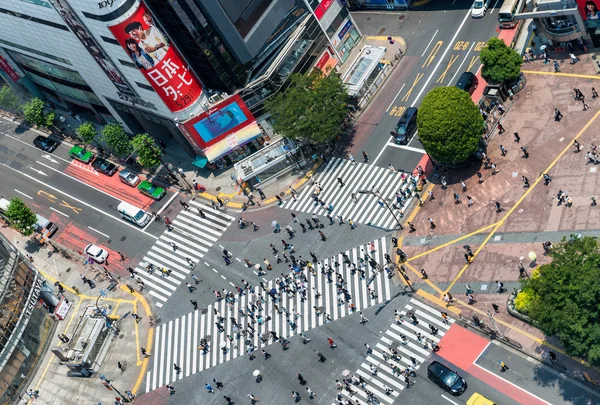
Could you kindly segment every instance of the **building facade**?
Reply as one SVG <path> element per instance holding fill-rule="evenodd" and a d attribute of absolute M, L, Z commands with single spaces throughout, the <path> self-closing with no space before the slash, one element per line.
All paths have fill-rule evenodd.
<path fill-rule="evenodd" d="M 93 2 L 86 0 L 4 0 L 0 12 L 0 73 L 9 84 L 23 87 L 34 95 L 42 97 L 54 106 L 100 123 L 119 122 L 132 134 L 145 132 L 166 143 L 175 140 L 199 166 L 226 167 L 259 150 L 272 140 L 264 108 L 264 101 L 284 88 L 288 77 L 295 72 L 305 73 L 315 68 L 330 69 L 346 60 L 361 35 L 341 0 L 106 0 Z"/>

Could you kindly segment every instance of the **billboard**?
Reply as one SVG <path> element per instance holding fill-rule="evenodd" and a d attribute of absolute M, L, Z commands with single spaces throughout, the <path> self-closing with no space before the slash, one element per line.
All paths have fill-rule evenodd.
<path fill-rule="evenodd" d="M 202 88 L 199 81 L 187 67 L 179 53 L 157 25 L 156 22 L 144 3 L 140 3 L 139 7 L 131 16 L 121 23 L 108 27 L 117 40 L 171 112 L 179 112 L 189 108 L 201 96 Z"/>
<path fill-rule="evenodd" d="M 580 14 L 584 20 L 600 20 L 600 11 L 597 6 L 600 2 L 599 1 L 577 0 L 578 7 Z"/>
<path fill-rule="evenodd" d="M 2 68 L 12 80 L 16 82 L 17 81 L 19 80 L 19 76 L 17 73 L 1 54 L 0 56 L 0 68 Z"/>
<path fill-rule="evenodd" d="M 119 92 L 131 96 L 137 96 L 131 88 L 117 69 L 112 63 L 97 42 L 87 30 L 71 7 L 67 4 L 65 0 L 49 0 L 52 5 L 59 13 L 69 28 L 80 41 L 107 76 L 117 88 Z"/>
<path fill-rule="evenodd" d="M 194 137 L 201 148 L 205 148 L 216 143 L 224 138 L 228 135 L 238 131 L 254 122 L 253 116 L 239 95 L 236 94 L 212 108 L 192 119 L 185 122 L 184 126 Z"/>

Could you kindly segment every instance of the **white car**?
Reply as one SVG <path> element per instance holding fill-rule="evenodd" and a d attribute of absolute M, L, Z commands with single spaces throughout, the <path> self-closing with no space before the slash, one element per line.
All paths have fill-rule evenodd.
<path fill-rule="evenodd" d="M 94 244 L 91 244 L 87 245 L 84 251 L 85 254 L 92 258 L 95 262 L 100 263 L 104 263 L 104 262 L 107 258 L 109 254 L 107 251 L 98 246 Z"/>
<path fill-rule="evenodd" d="M 471 11 L 472 18 L 483 18 L 485 14 L 487 7 L 487 0 L 476 0 L 473 4 L 472 9 L 472 13 Z"/>

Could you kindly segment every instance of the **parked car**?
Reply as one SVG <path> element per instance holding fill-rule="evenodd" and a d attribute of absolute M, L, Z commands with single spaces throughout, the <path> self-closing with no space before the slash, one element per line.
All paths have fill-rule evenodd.
<path fill-rule="evenodd" d="M 94 158 L 94 155 L 90 152 L 79 146 L 73 146 L 69 152 L 69 155 L 73 158 L 87 164 L 91 162 Z"/>
<path fill-rule="evenodd" d="M 405 111 L 401 117 L 395 129 L 394 137 L 397 144 L 405 145 L 409 143 L 417 129 L 417 119 L 418 109 L 414 107 L 408 107 Z"/>
<path fill-rule="evenodd" d="M 134 173 L 126 169 L 124 169 L 119 172 L 119 180 L 123 183 L 128 185 L 132 187 L 135 187 L 140 183 L 141 179 Z"/>
<path fill-rule="evenodd" d="M 44 151 L 48 152 L 52 152 L 58 147 L 60 143 L 57 141 L 47 137 L 40 135 L 35 138 L 33 142 L 34 146 Z"/>
<path fill-rule="evenodd" d="M 95 261 L 98 263 L 104 263 L 107 258 L 109 254 L 106 250 L 94 244 L 88 244 L 84 250 L 84 253 L 89 256 Z"/>
<path fill-rule="evenodd" d="M 466 390 L 467 386 L 466 381 L 453 371 L 438 361 L 434 361 L 427 367 L 427 375 L 429 379 L 451 394 L 455 396 L 461 395 Z"/>
<path fill-rule="evenodd" d="M 487 1 L 489 0 L 475 0 L 475 2 L 474 2 L 471 10 L 471 14 L 472 18 L 484 18 L 487 7 Z"/>
<path fill-rule="evenodd" d="M 476 75 L 470 72 L 463 72 L 459 78 L 455 86 L 456 87 L 471 94 L 474 92 L 478 85 L 478 79 Z"/>
<path fill-rule="evenodd" d="M 100 158 L 96 158 L 92 163 L 92 167 L 98 171 L 109 176 L 111 176 L 115 174 L 117 170 L 117 166 L 114 164 L 104 159 Z"/>
<path fill-rule="evenodd" d="M 166 193 L 165 189 L 157 186 L 146 180 L 144 180 L 139 184 L 138 189 L 141 193 L 157 200 L 161 199 Z"/>

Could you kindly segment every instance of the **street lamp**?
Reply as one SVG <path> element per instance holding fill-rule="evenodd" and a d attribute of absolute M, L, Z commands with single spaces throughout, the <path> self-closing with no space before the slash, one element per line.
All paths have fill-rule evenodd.
<path fill-rule="evenodd" d="M 492 314 L 490 310 L 487 310 L 487 314 L 489 318 L 494 326 L 498 335 L 498 336 L 503 337 L 495 321 L 494 315 Z"/>
<path fill-rule="evenodd" d="M 385 198 L 382 197 L 380 192 L 379 191 L 367 190 L 359 190 L 358 192 L 361 194 L 366 194 L 375 196 L 379 199 L 378 200 L 382 201 L 393 216 L 402 231 L 404 229 L 400 221 L 388 203 Z"/>

